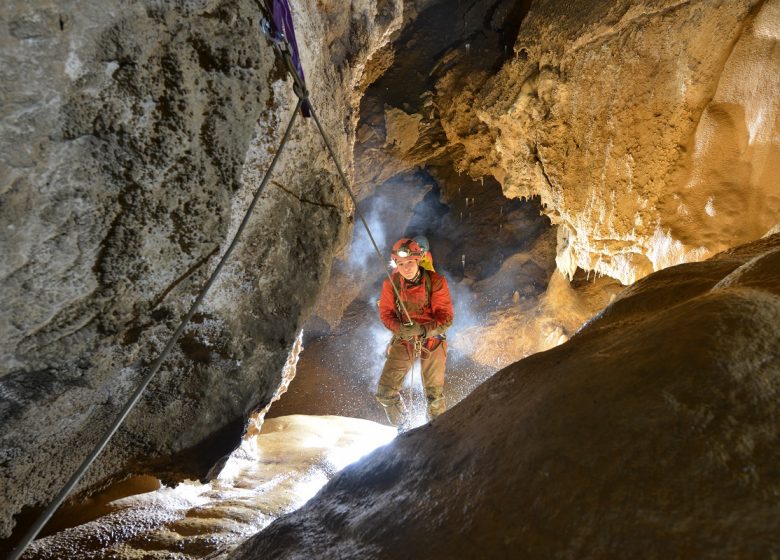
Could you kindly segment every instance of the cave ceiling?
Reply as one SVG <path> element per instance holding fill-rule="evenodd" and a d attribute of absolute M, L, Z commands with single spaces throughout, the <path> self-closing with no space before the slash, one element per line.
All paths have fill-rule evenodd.
<path fill-rule="evenodd" d="M 708 491 L 729 479 L 713 503 L 743 488 L 757 510 L 730 525 L 718 518 L 702 529 L 715 542 L 745 518 L 763 532 L 774 511 L 760 496 L 776 494 L 776 423 L 770 397 L 777 394 L 776 244 L 780 213 L 780 0 L 689 1 L 441 0 L 302 0 L 292 5 L 303 64 L 321 117 L 362 205 L 378 207 L 384 193 L 400 193 L 398 233 L 437 225 L 441 267 L 471 293 L 490 295 L 500 304 L 490 319 L 495 335 L 480 330 L 469 357 L 485 366 L 496 353 L 508 358 L 493 369 L 572 339 L 558 349 L 512 366 L 441 425 L 404 440 L 403 449 L 419 445 L 418 467 L 442 452 L 473 466 L 465 442 L 494 451 L 507 444 L 537 449 L 536 463 L 501 463 L 507 472 L 543 476 L 553 454 L 524 427 L 552 415 L 567 386 L 587 391 L 592 375 L 614 380 L 622 416 L 645 414 L 619 435 L 642 465 L 664 448 L 679 460 L 679 477 L 646 498 L 655 505 L 705 469 Z M 64 483 L 115 416 L 176 327 L 235 231 L 273 155 L 296 98 L 259 26 L 258 2 L 248 0 L 68 2 L 7 0 L 0 15 L 0 284 L 0 537 L 9 536 L 20 513 L 39 511 Z M 350 304 L 373 285 L 368 272 L 345 268 L 354 240 L 354 209 L 311 121 L 301 121 L 246 231 L 247 236 L 137 408 L 76 490 L 81 497 L 134 473 L 172 481 L 203 477 L 240 442 L 249 418 L 278 396 L 288 352 L 307 321 L 325 334 L 350 317 Z M 542 433 L 554 440 L 615 417 L 593 413 L 585 404 Z M 484 440 L 475 423 L 493 389 L 510 403 Z M 327 518 L 331 508 L 354 507 L 335 484 L 309 511 Z M 552 465 L 563 481 L 582 471 L 573 454 Z M 308 523 L 295 516 L 258 541 L 259 551 L 284 531 Z M 632 379 L 661 400 L 635 407 Z M 412 489 L 399 484 L 385 503 L 405 508 Z M 644 427 L 655 433 L 644 456 L 631 446 Z M 645 481 L 633 480 L 615 500 L 631 504 Z M 374 484 L 373 475 L 357 471 L 339 484 Z M 675 443 L 691 437 L 701 454 L 680 455 Z M 510 442 L 501 430 L 520 421 L 518 399 L 530 402 Z M 613 300 L 582 337 L 574 334 L 590 315 Z M 484 489 L 464 485 L 462 496 L 501 493 L 500 486 Z M 406 468 L 396 459 L 377 456 L 378 469 Z M 686 362 L 685 349 L 696 344 L 713 348 Z M 707 430 L 736 423 L 746 430 L 712 434 Z M 576 540 L 606 545 L 595 529 Z M 667 347 L 679 353 L 672 369 L 662 360 Z M 425 527 L 412 507 L 404 526 Z M 472 515 L 474 535 L 491 514 Z M 611 490 L 582 474 L 582 487 Z M 553 386 L 528 363 L 563 381 Z M 601 457 L 620 452 L 607 437 Z M 311 535 L 337 538 L 314 522 Z M 520 532 L 534 520 L 511 516 Z M 611 278 L 591 288 L 589 275 Z M 460 483 L 445 477 L 443 494 Z M 550 489 L 550 481 L 535 479 L 535 488 Z M 633 287 L 615 299 L 618 283 Z M 506 343 L 516 335 L 532 345 Z M 712 386 L 706 372 L 723 374 Z M 743 557 L 764 557 L 765 547 Z M 436 476 L 420 467 L 420 480 Z M 722 398 L 739 414 L 724 412 Z M 628 377 L 615 374 L 628 362 Z"/>

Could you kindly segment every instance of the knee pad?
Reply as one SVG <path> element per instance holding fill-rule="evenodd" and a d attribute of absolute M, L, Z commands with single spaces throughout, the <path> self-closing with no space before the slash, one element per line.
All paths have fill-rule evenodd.
<path fill-rule="evenodd" d="M 401 399 L 400 392 L 387 386 L 379 385 L 375 394 L 375 397 L 381 405 L 387 407 L 397 405 Z"/>
<path fill-rule="evenodd" d="M 427 403 L 427 414 L 429 421 L 443 413 L 446 409 L 446 402 L 444 396 L 442 387 L 426 387 L 425 392 Z"/>
<path fill-rule="evenodd" d="M 425 392 L 426 398 L 429 404 L 436 401 L 444 399 L 443 388 L 441 387 L 426 387 Z"/>

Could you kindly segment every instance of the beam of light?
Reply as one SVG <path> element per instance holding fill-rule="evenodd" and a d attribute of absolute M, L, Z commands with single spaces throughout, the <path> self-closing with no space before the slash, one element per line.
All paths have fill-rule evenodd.
<path fill-rule="evenodd" d="M 301 507 L 319 492 L 319 491 L 329 480 L 328 476 L 321 470 L 315 470 L 310 473 L 299 480 L 295 485 L 292 491 L 296 497 L 293 503 L 293 509 L 297 509 Z"/>
<path fill-rule="evenodd" d="M 335 470 L 339 471 L 351 464 L 356 462 L 376 449 L 388 443 L 394 439 L 397 433 L 395 428 L 385 426 L 378 424 L 366 427 L 349 445 L 335 447 L 328 452 L 327 457 L 327 461 L 332 465 Z"/>

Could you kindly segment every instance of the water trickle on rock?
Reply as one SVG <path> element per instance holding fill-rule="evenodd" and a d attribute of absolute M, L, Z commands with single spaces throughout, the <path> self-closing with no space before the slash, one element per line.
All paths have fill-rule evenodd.
<path fill-rule="evenodd" d="M 294 511 L 305 503 L 341 470 L 379 447 L 392 441 L 396 434 L 396 429 L 365 420 L 344 417 L 293 415 L 266 420 L 259 434 L 249 438 L 233 453 L 216 479 L 206 483 L 186 481 L 173 488 L 166 488 L 117 500 L 109 504 L 112 512 L 95 520 L 37 541 L 29 548 L 27 559 L 93 558 L 179 558 L 184 559 L 221 558 L 246 538 L 261 530 L 279 516 Z"/>

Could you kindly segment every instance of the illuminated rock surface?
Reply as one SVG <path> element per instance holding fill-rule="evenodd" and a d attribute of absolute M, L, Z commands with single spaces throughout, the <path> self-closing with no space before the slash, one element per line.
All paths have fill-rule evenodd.
<path fill-rule="evenodd" d="M 562 0 L 535 1 L 514 43 L 515 56 L 475 92 L 456 81 L 452 89 L 442 77 L 440 98 L 448 100 L 442 119 L 449 142 L 466 149 L 459 166 L 475 176 L 489 174 L 497 178 L 508 197 L 539 195 L 553 222 L 560 225 L 558 267 L 569 274 L 577 267 L 606 274 L 628 284 L 648 273 L 678 263 L 698 260 L 721 250 L 760 237 L 779 223 L 780 193 L 776 178 L 780 172 L 780 1 L 687 2 L 678 0 L 566 2 Z"/>
<path fill-rule="evenodd" d="M 561 0 L 538 0 L 534 2 L 433 4 L 388 47 L 398 59 L 364 96 L 356 141 L 357 180 L 360 186 L 379 183 L 402 170 L 446 160 L 473 177 L 495 177 L 507 198 L 540 196 L 545 213 L 559 226 L 558 267 L 571 277 L 577 267 L 609 275 L 627 285 L 656 269 L 701 259 L 726 248 L 758 238 L 779 224 L 780 194 L 776 179 L 780 170 L 780 0 L 718 2 L 602 0 L 579 4 Z"/>
<path fill-rule="evenodd" d="M 632 286 L 567 343 L 504 368 L 432 424 L 398 437 L 393 444 L 340 474 L 303 508 L 277 521 L 234 552 L 231 559 L 280 558 L 669 558 L 768 559 L 780 549 L 780 469 L 780 351 L 780 234 L 697 263 L 684 264 L 653 274 Z"/>
<path fill-rule="evenodd" d="M 265 421 L 260 434 L 243 442 L 242 447 L 234 453 L 217 479 L 207 484 L 184 482 L 174 488 L 166 488 L 117 500 L 108 504 L 109 514 L 90 522 L 37 541 L 24 558 L 42 560 L 110 558 L 125 560 L 136 559 L 194 559 L 228 550 L 278 517 L 299 507 L 311 497 L 339 470 L 395 437 L 395 430 L 366 420 L 338 417 L 289 416 Z"/>
<path fill-rule="evenodd" d="M 46 505 L 92 448 L 161 349 L 223 252 L 278 144 L 295 102 L 289 81 L 283 81 L 270 46 L 259 30 L 260 11 L 253 0 L 63 2 L 10 0 L 0 14 L 0 63 L 3 81 L 0 115 L 0 309 L 0 537 L 7 537 L 21 508 Z M 202 477 L 222 455 L 236 447 L 251 411 L 267 405 L 279 386 L 282 363 L 330 267 L 332 255 L 349 233 L 351 203 L 338 181 L 314 126 L 300 123 L 234 257 L 135 411 L 76 490 L 94 489 L 128 474 L 149 473 L 169 481 Z M 342 2 L 294 2 L 305 72 L 316 87 L 311 96 L 345 166 L 350 163 L 351 142 L 352 92 L 360 84 L 364 62 L 400 22 L 399 2 Z"/>
<path fill-rule="evenodd" d="M 705 257 L 780 228 L 780 0 L 686 1 L 450 0 L 297 0 L 292 3 L 305 69 L 319 113 L 363 203 L 370 205 L 384 188 L 394 190 L 390 205 L 378 206 L 372 221 L 388 224 L 382 249 L 408 228 L 430 235 L 439 268 L 451 279 L 462 307 L 451 338 L 451 402 L 456 402 L 500 367 L 571 338 L 565 346 L 510 367 L 436 426 L 400 440 L 417 453 L 383 462 L 390 470 L 411 461 L 415 495 L 469 497 L 456 515 L 414 520 L 407 552 L 423 554 L 437 540 L 414 535 L 478 536 L 513 521 L 506 533 L 531 552 L 553 540 L 548 531 L 571 535 L 561 556 L 631 555 L 661 534 L 669 549 L 651 549 L 658 558 L 719 549 L 723 557 L 771 557 L 765 530 L 770 512 L 756 496 L 777 496 L 776 471 L 767 470 L 765 442 L 775 437 L 776 415 L 766 404 L 776 385 L 777 333 L 767 325 L 775 297 L 741 287 L 704 292 L 742 257 L 737 253 L 694 267 L 674 268 L 634 286 L 581 334 L 571 337 L 620 287 L 602 274 L 628 284 L 658 269 Z M 0 537 L 9 535 L 17 513 L 46 505 L 87 453 L 171 333 L 229 239 L 268 163 L 295 99 L 258 27 L 255 0 L 61 2 L 10 0 L 0 14 L 0 255 Z M 366 418 L 378 412 L 370 396 L 385 333 L 375 337 L 373 300 L 381 263 L 349 262 L 352 203 L 342 190 L 310 120 L 299 127 L 233 259 L 137 409 L 77 489 L 82 496 L 128 475 L 153 475 L 171 483 L 205 476 L 231 450 L 289 379 L 280 372 L 296 335 L 309 316 L 310 332 L 349 344 L 351 353 L 335 354 L 325 341 L 308 346 L 314 367 L 288 412 L 345 402 Z M 492 449 L 506 447 L 519 462 L 500 478 L 518 492 L 503 492 L 498 511 L 476 474 L 491 473 Z M 442 463 L 441 477 L 414 462 L 445 447 L 462 465 Z M 626 400 L 581 400 L 580 386 L 598 395 L 616 392 Z M 767 257 L 740 278 L 747 280 L 777 262 Z M 494 389 L 511 411 L 480 402 Z M 755 549 L 746 547 L 742 523 L 753 523 Z M 457 478 L 478 461 L 480 468 L 460 488 Z M 668 511 L 676 521 L 674 535 L 662 531 Z M 725 499 L 731 491 L 743 496 L 740 505 Z M 775 420 L 753 430 L 761 414 Z M 575 518 L 577 508 L 602 513 Z M 373 519 L 394 514 L 372 509 Z M 358 514 L 352 526 L 371 523 Z"/>
<path fill-rule="evenodd" d="M 448 363 L 444 395 L 452 406 L 499 369 L 530 354 L 547 349 L 567 340 L 585 321 L 602 309 L 622 286 L 607 277 L 587 276 L 581 271 L 571 283 L 555 270 L 556 231 L 539 214 L 538 204 L 504 200 L 497 185 L 465 188 L 444 207 L 445 191 L 438 194 L 416 176 L 417 186 L 394 181 L 377 188 L 375 194 L 361 202 L 370 220 L 374 233 L 381 240 L 400 237 L 405 232 L 425 233 L 431 243 L 437 272 L 447 274 L 455 308 L 455 321 L 448 333 Z M 268 412 L 272 416 L 300 413 L 357 416 L 383 422 L 386 416 L 373 397 L 391 335 L 378 320 L 376 301 L 382 265 L 373 255 L 364 233 L 356 228 L 348 256 L 336 261 L 331 280 L 320 297 L 312 319 L 303 329 L 309 338 L 290 388 Z M 412 207 L 400 208 L 391 195 L 400 191 Z M 460 188 L 444 181 L 441 188 L 456 195 Z M 419 390 L 419 367 L 414 375 Z M 422 189 L 425 197 L 414 196 Z M 470 201 L 466 210 L 464 198 Z"/>

